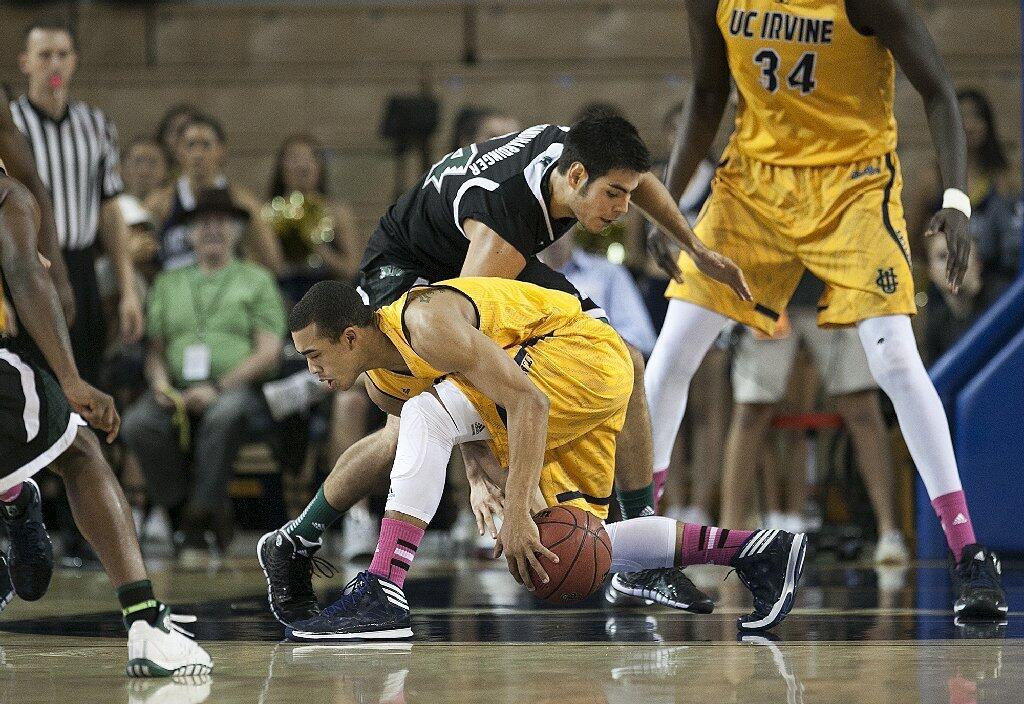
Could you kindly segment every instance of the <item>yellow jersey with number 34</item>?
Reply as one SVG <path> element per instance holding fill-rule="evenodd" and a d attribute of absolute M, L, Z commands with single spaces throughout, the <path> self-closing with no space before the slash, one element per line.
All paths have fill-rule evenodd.
<path fill-rule="evenodd" d="M 719 0 L 717 22 L 725 41 L 729 66 L 740 96 L 732 145 L 750 158 L 778 165 L 795 166 L 826 166 L 862 160 L 894 151 L 897 141 L 896 121 L 893 113 L 894 63 L 890 53 L 877 38 L 861 34 L 848 20 L 844 0 Z"/>

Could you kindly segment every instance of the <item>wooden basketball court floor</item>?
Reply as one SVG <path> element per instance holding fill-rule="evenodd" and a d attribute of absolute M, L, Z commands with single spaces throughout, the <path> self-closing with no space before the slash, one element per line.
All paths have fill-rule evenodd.
<path fill-rule="evenodd" d="M 717 599 L 715 614 L 699 616 L 663 608 L 612 609 L 599 593 L 573 610 L 543 605 L 512 581 L 501 562 L 418 560 L 406 587 L 413 609 L 414 641 L 402 644 L 305 645 L 287 643 L 265 607 L 265 582 L 254 558 L 232 558 L 216 572 L 185 571 L 158 560 L 150 563 L 157 591 L 182 612 L 198 615 L 194 630 L 215 659 L 215 671 L 209 679 L 130 681 L 121 674 L 127 652 L 114 598 L 102 572 L 57 570 L 49 595 L 35 604 L 15 600 L 0 617 L 0 703 L 85 702 L 264 704 L 484 703 L 489 704 L 665 704 L 677 702 L 847 702 L 861 704 L 908 702 L 1024 702 L 1024 565 L 1004 564 L 1011 611 L 1005 624 L 956 625 L 951 615 L 948 577 L 944 565 L 930 564 L 880 572 L 863 565 L 808 566 L 793 614 L 770 635 L 738 638 L 734 620 L 750 603 L 744 587 L 722 567 L 687 571 Z M 360 565 L 347 566 L 336 579 L 316 582 L 323 599 L 334 598 Z"/>

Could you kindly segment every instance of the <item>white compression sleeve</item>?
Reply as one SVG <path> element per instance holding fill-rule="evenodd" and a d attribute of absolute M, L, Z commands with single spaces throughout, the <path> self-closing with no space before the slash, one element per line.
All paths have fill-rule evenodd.
<path fill-rule="evenodd" d="M 858 331 L 874 378 L 892 401 L 906 443 L 931 499 L 960 490 L 961 486 L 946 415 L 938 395 L 925 369 L 915 342 L 909 316 L 895 315 L 867 319 L 858 323 Z"/>
<path fill-rule="evenodd" d="M 605 526 L 612 545 L 612 557 L 611 572 L 630 572 L 674 566 L 676 550 L 677 521 L 666 517 L 652 516 L 616 522 Z"/>
<path fill-rule="evenodd" d="M 437 510 L 445 484 L 447 465 L 460 430 L 439 400 L 427 391 L 405 402 L 402 409 L 397 451 L 391 474 L 391 485 L 385 509 L 405 513 L 429 524 Z"/>
<path fill-rule="evenodd" d="M 686 407 L 690 383 L 700 364 L 718 335 L 729 321 L 725 316 L 689 302 L 673 299 L 669 303 L 666 319 L 646 369 L 644 382 L 652 424 L 654 459 L 654 470 L 660 470 L 668 466 L 675 441 Z"/>

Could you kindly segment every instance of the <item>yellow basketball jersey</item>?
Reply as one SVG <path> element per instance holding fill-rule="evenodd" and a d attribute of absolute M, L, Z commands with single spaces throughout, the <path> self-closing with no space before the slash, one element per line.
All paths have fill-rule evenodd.
<path fill-rule="evenodd" d="M 572 295 L 513 280 L 489 277 L 469 277 L 440 282 L 431 286 L 458 290 L 466 295 L 475 306 L 479 321 L 478 328 L 488 337 L 514 356 L 520 348 L 559 330 L 582 325 L 608 327 L 582 312 L 579 300 Z M 372 370 L 367 373 L 372 383 L 384 393 L 405 401 L 429 388 L 445 375 L 416 354 L 407 340 L 402 323 L 402 314 L 407 304 L 409 293 L 393 303 L 376 311 L 378 326 L 396 346 L 410 370 L 412 376 L 381 369 Z M 500 461 L 507 464 L 507 437 L 502 413 L 489 399 L 456 374 L 449 377 L 467 396 L 480 413 L 493 438 L 494 449 Z M 528 363 L 525 355 L 521 364 Z M 609 326 L 608 333 L 615 335 Z"/>
<path fill-rule="evenodd" d="M 732 145 L 751 158 L 775 164 L 791 166 L 823 166 L 858 161 L 894 151 L 897 140 L 896 124 L 893 112 L 894 64 L 891 54 L 876 38 L 862 35 L 850 24 L 843 0 L 720 0 L 716 20 L 725 40 L 729 66 L 740 96 Z"/>

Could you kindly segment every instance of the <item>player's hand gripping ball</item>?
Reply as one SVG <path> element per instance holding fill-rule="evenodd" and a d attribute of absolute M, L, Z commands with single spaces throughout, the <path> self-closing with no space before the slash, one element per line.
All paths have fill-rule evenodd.
<path fill-rule="evenodd" d="M 550 580 L 543 584 L 531 568 L 531 577 L 535 587 L 534 594 L 547 601 L 559 604 L 571 604 L 587 597 L 601 586 L 611 566 L 611 543 L 602 521 L 592 514 L 571 505 L 556 505 L 540 512 L 533 517 L 538 526 L 542 544 L 560 557 L 557 564 L 542 555 L 537 555 Z"/>

